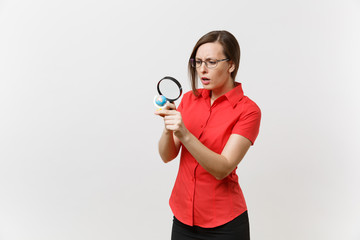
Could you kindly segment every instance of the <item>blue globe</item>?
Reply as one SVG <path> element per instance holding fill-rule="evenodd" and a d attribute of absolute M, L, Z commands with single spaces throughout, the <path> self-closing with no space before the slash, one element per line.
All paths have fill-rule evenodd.
<path fill-rule="evenodd" d="M 158 106 L 164 106 L 166 104 L 167 100 L 164 96 L 160 95 L 161 96 L 156 97 L 155 102 Z"/>

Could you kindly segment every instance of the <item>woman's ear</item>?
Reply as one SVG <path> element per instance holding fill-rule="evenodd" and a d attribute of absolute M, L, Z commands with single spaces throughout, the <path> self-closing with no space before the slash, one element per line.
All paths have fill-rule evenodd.
<path fill-rule="evenodd" d="M 230 73 L 232 73 L 235 69 L 235 63 L 231 61 L 230 63 L 229 72 Z"/>

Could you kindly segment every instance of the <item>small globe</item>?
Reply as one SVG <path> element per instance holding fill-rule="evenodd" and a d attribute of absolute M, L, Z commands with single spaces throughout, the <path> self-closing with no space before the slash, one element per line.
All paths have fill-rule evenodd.
<path fill-rule="evenodd" d="M 155 102 L 158 106 L 164 106 L 166 104 L 167 100 L 164 96 L 160 95 L 161 96 L 156 97 Z"/>

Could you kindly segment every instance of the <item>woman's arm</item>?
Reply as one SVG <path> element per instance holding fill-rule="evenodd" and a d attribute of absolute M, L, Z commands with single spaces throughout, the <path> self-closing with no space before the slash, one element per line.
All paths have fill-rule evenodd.
<path fill-rule="evenodd" d="M 174 132 L 173 135 L 181 142 L 202 167 L 215 177 L 216 179 L 221 180 L 230 174 L 240 162 L 245 155 L 251 145 L 251 141 L 240 135 L 236 134 L 232 134 L 228 140 L 221 154 L 218 154 L 214 152 L 201 143 L 197 138 L 186 129 L 182 120 L 181 113 L 174 110 L 161 110 L 161 114 L 164 114 L 165 128 Z"/>
<path fill-rule="evenodd" d="M 173 131 L 170 131 L 165 128 L 159 141 L 158 147 L 159 153 L 163 161 L 166 163 L 172 160 L 178 155 L 180 148 L 180 141 L 173 135 Z"/>
<path fill-rule="evenodd" d="M 185 136 L 180 138 L 180 140 L 187 149 L 192 155 L 199 163 L 200 165 L 217 179 L 220 180 L 226 177 L 233 171 L 243 158 L 251 145 L 250 140 L 240 135 L 236 134 L 232 134 L 228 140 L 221 154 L 218 154 L 212 151 L 201 143 L 195 136 L 190 133 Z"/>
<path fill-rule="evenodd" d="M 158 150 L 161 157 L 164 162 L 166 163 L 172 160 L 178 155 L 180 148 L 180 142 L 178 138 L 174 136 L 173 131 L 170 130 L 166 128 L 166 124 L 158 144 Z M 177 107 L 173 104 L 167 103 L 164 108 L 164 110 L 167 110 L 174 109 Z M 164 118 L 166 116 L 163 114 L 163 110 L 159 110 L 161 111 L 156 111 L 155 114 L 160 116 Z"/>

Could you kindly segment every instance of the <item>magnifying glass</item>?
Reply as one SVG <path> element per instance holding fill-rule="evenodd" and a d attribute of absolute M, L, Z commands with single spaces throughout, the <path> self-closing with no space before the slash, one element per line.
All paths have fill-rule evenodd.
<path fill-rule="evenodd" d="M 171 104 L 172 103 L 178 99 L 179 99 L 182 93 L 182 87 L 180 83 L 175 78 L 168 76 L 166 76 L 159 81 L 157 85 L 157 90 L 159 94 L 159 96 L 155 96 L 154 101 L 155 106 L 159 108 L 162 108 L 166 103 L 168 100 Z"/>

